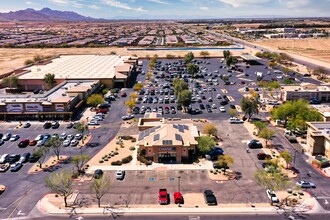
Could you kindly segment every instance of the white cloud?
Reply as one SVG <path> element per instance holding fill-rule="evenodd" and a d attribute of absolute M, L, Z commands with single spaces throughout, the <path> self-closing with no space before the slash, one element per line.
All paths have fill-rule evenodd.
<path fill-rule="evenodd" d="M 263 4 L 268 2 L 271 0 L 219 0 L 219 1 L 231 6 L 234 7 L 251 6 Z"/>
<path fill-rule="evenodd" d="M 205 6 L 201 6 L 203 7 L 200 7 L 200 9 L 205 11 L 209 10 L 209 8 Z"/>
<path fill-rule="evenodd" d="M 169 3 L 161 0 L 147 0 L 147 1 L 160 4 L 169 5 Z"/>
<path fill-rule="evenodd" d="M 96 5 L 89 5 L 88 7 L 92 9 L 99 10 L 100 8 Z"/>
<path fill-rule="evenodd" d="M 120 2 L 115 0 L 102 0 L 103 3 L 110 6 L 123 9 L 130 10 L 145 12 L 147 10 L 145 10 L 141 7 L 134 8 L 130 6 L 125 3 Z"/>
<path fill-rule="evenodd" d="M 30 1 L 25 2 L 27 5 L 29 5 L 34 4 Z"/>
<path fill-rule="evenodd" d="M 49 2 L 62 6 L 71 6 L 77 8 L 82 8 L 84 5 L 78 2 L 79 1 L 71 0 L 48 0 Z"/>

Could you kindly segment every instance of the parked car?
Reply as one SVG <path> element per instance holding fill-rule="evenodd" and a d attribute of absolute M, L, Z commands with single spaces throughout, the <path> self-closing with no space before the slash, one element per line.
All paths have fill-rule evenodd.
<path fill-rule="evenodd" d="M 44 129 L 48 129 L 51 128 L 52 124 L 51 122 L 45 122 L 43 126 Z"/>
<path fill-rule="evenodd" d="M 262 143 L 258 140 L 252 139 L 254 140 L 250 140 L 247 144 L 248 147 L 251 148 L 262 148 Z"/>
<path fill-rule="evenodd" d="M 61 125 L 57 122 L 52 122 L 51 125 L 52 129 L 56 129 Z"/>
<path fill-rule="evenodd" d="M 125 176 L 125 171 L 123 170 L 118 170 L 116 173 L 116 179 L 119 180 L 123 180 Z"/>
<path fill-rule="evenodd" d="M 70 124 L 67 124 L 66 128 L 69 129 L 71 129 L 73 127 L 73 123 L 68 123 Z"/>
<path fill-rule="evenodd" d="M 35 140 L 30 140 L 29 142 L 29 146 L 35 146 L 37 143 L 37 141 Z"/>
<path fill-rule="evenodd" d="M 37 162 L 40 158 L 32 154 L 29 158 L 28 161 L 28 162 L 33 163 Z"/>
<path fill-rule="evenodd" d="M 31 155 L 30 153 L 24 153 L 24 154 L 20 156 L 19 162 L 24 163 L 28 162 L 29 159 Z"/>
<path fill-rule="evenodd" d="M 28 122 L 26 122 L 23 126 L 23 128 L 28 128 L 32 125 Z"/>
<path fill-rule="evenodd" d="M 275 203 L 279 203 L 279 200 L 274 191 L 272 191 L 268 189 L 267 188 L 266 193 L 272 204 Z"/>
<path fill-rule="evenodd" d="M 0 146 L 4 144 L 6 142 L 4 140 L 0 139 Z"/>
<path fill-rule="evenodd" d="M 163 205 L 167 205 L 169 202 L 167 191 L 165 188 L 161 188 L 163 189 L 159 189 L 158 200 L 159 198 L 159 204 Z"/>
<path fill-rule="evenodd" d="M 20 142 L 18 145 L 19 148 L 24 148 L 28 146 L 30 141 L 28 139 L 24 139 L 21 141 Z"/>
<path fill-rule="evenodd" d="M 103 172 L 104 173 L 102 169 L 98 169 L 94 171 L 93 178 L 95 179 L 99 179 L 103 176 Z"/>
<path fill-rule="evenodd" d="M 4 141 L 8 141 L 11 137 L 12 136 L 11 133 L 5 133 L 7 134 L 3 135 L 2 140 Z"/>
<path fill-rule="evenodd" d="M 70 142 L 70 146 L 74 146 L 73 147 L 78 145 L 79 141 L 77 140 L 73 140 Z"/>
<path fill-rule="evenodd" d="M 205 203 L 210 206 L 213 205 L 217 205 L 217 201 L 216 198 L 211 190 L 206 190 L 205 189 L 204 194 Z"/>
<path fill-rule="evenodd" d="M 261 160 L 272 159 L 272 156 L 268 154 L 264 153 L 258 153 L 257 156 L 258 159 Z"/>
<path fill-rule="evenodd" d="M 70 134 L 66 136 L 68 137 L 66 139 L 71 141 L 72 140 L 74 139 L 74 135 Z"/>
<path fill-rule="evenodd" d="M 9 163 L 3 163 L 5 164 L 0 164 L 0 172 L 5 172 L 9 169 L 10 165 Z"/>
<path fill-rule="evenodd" d="M 40 135 L 36 135 L 38 136 L 33 140 L 38 141 L 42 140 L 44 136 L 41 134 Z"/>
<path fill-rule="evenodd" d="M 64 140 L 63 145 L 63 147 L 65 147 L 69 146 L 71 141 L 67 139 L 68 140 Z"/>
<path fill-rule="evenodd" d="M 233 124 L 237 124 L 245 122 L 244 121 L 240 119 L 235 117 L 231 117 L 229 120 L 230 123 Z"/>
<path fill-rule="evenodd" d="M 88 122 L 87 125 L 92 125 L 90 126 L 95 125 L 99 125 L 99 122 L 96 120 L 92 120 Z"/>
<path fill-rule="evenodd" d="M 12 172 L 16 172 L 20 170 L 22 168 L 23 164 L 21 162 L 17 162 L 13 164 L 10 166 L 10 171 Z"/>
<path fill-rule="evenodd" d="M 15 134 L 12 136 L 11 137 L 9 140 L 9 141 L 13 142 L 19 139 L 21 137 L 17 134 Z"/>
<path fill-rule="evenodd" d="M 296 181 L 296 185 L 301 187 L 302 188 L 316 188 L 316 185 L 314 183 L 302 180 L 297 182 Z"/>
<path fill-rule="evenodd" d="M 173 196 L 174 198 L 174 203 L 177 204 L 183 204 L 183 198 L 181 193 L 179 192 L 174 192 Z"/>
<path fill-rule="evenodd" d="M 75 135 L 75 139 L 77 140 L 81 140 L 83 137 L 83 135 L 79 133 Z"/>
<path fill-rule="evenodd" d="M 2 156 L 1 154 L 0 160 L 0 164 L 6 163 L 9 157 L 9 155 L 7 154 L 3 154 Z"/>
<path fill-rule="evenodd" d="M 220 112 L 226 112 L 226 109 L 222 106 L 220 107 L 219 108 Z"/>

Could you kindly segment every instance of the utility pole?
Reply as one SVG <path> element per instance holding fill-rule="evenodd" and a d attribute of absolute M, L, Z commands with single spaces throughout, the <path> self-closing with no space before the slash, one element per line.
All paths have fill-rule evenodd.
<path fill-rule="evenodd" d="M 178 192 L 180 192 L 180 182 L 181 176 L 176 177 L 178 178 Z"/>

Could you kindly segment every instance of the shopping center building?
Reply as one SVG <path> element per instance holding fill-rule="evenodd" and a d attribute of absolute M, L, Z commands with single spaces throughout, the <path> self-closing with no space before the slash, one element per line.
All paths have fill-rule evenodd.
<path fill-rule="evenodd" d="M 49 90 L 47 83 L 44 80 L 45 75 L 49 73 L 54 74 L 57 85 L 67 80 L 98 80 L 108 88 L 119 87 L 127 87 L 129 83 L 133 83 L 132 74 L 134 74 L 138 63 L 138 59 L 127 56 L 113 55 L 61 55 L 59 57 L 41 62 L 32 66 L 20 68 L 12 73 L 17 76 L 20 87 L 23 91 L 32 91 L 36 89 Z"/>
<path fill-rule="evenodd" d="M 75 115 L 81 106 L 82 107 L 88 97 L 99 89 L 101 85 L 99 80 L 69 80 L 61 83 L 52 89 L 42 94 L 26 94 L 0 95 L 0 120 L 71 120 Z"/>

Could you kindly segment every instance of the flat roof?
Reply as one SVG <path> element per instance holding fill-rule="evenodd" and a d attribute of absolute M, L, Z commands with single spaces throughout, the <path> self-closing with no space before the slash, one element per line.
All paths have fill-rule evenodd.
<path fill-rule="evenodd" d="M 244 54 L 240 55 L 241 58 L 245 60 L 251 61 L 256 60 L 260 60 L 260 58 L 256 56 L 249 54 Z"/>
<path fill-rule="evenodd" d="M 21 94 L 17 95 L 15 94 L 5 95 L 1 94 L 0 97 L 0 103 L 46 103 L 44 104 L 50 103 L 48 104 L 55 103 L 61 103 L 70 101 L 70 100 L 75 97 L 70 97 L 68 93 L 67 92 L 71 90 L 75 90 L 75 88 L 92 88 L 93 84 L 97 83 L 98 81 L 93 80 L 89 80 L 79 81 L 73 80 L 75 81 L 66 81 L 62 83 L 50 90 L 43 94 Z"/>
<path fill-rule="evenodd" d="M 20 79 L 44 79 L 44 76 L 48 73 L 55 74 L 55 79 L 96 79 L 113 78 L 116 72 L 116 68 L 120 68 L 120 66 L 124 65 L 124 61 L 131 58 L 127 56 L 111 55 L 62 55 L 58 58 L 53 59 L 51 63 L 44 65 L 34 65 L 25 69 L 31 71 L 18 77 Z"/>
<path fill-rule="evenodd" d="M 315 128 L 319 130 L 330 129 L 330 122 L 306 122 Z"/>

